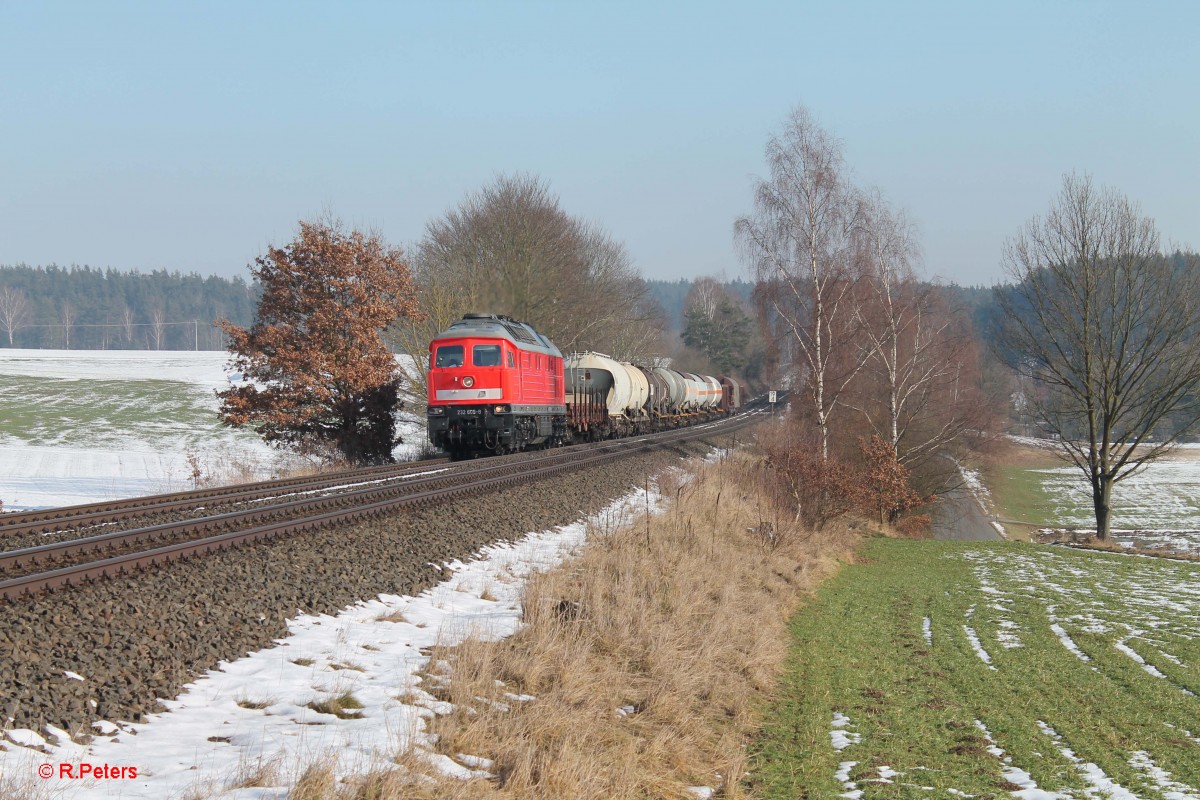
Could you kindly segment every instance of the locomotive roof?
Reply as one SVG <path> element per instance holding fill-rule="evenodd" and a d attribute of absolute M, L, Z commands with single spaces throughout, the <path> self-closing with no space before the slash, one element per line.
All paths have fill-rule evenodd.
<path fill-rule="evenodd" d="M 437 335 L 434 340 L 470 337 L 499 338 L 508 340 L 521 350 L 562 357 L 561 353 L 556 346 L 527 323 L 516 321 L 504 315 L 480 314 L 468 314 Z"/>

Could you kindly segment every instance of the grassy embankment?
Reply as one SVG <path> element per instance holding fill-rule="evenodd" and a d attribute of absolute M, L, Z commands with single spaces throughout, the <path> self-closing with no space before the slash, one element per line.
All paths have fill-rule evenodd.
<path fill-rule="evenodd" d="M 864 551 L 871 563 L 844 568 L 792 622 L 793 645 L 780 700 L 766 725 L 752 782 L 763 798 L 831 798 L 858 789 L 865 798 L 1000 797 L 1035 784 L 1050 797 L 1096 796 L 1102 780 L 1089 781 L 1086 762 L 1140 797 L 1158 797 L 1174 785 L 1178 797 L 1194 797 L 1200 778 L 1200 700 L 1193 693 L 1200 692 L 1200 567 L 1173 562 L 1006 543 L 985 545 L 875 539 Z M 861 740 L 839 751 L 832 744 L 835 729 Z M 845 727 L 835 728 L 835 714 L 849 717 Z"/>
<path fill-rule="evenodd" d="M 787 653 L 787 621 L 803 598 L 851 552 L 855 536 L 837 525 L 818 535 L 805 534 L 773 509 L 760 491 L 761 463 L 737 453 L 720 463 L 701 467 L 693 480 L 672 487 L 669 475 L 659 487 L 671 504 L 664 513 L 591 529 L 584 552 L 558 569 L 531 579 L 525 593 L 524 628 L 511 638 L 496 642 L 475 641 L 434 651 L 423 687 L 452 704 L 453 710 L 429 721 L 429 729 L 439 736 L 437 753 L 467 765 L 483 764 L 492 777 L 466 781 L 442 776 L 421 753 L 401 753 L 397 770 L 373 774 L 355 785 L 336 785 L 330 768 L 314 765 L 292 791 L 293 800 L 320 798 L 629 798 L 697 798 L 689 787 L 708 787 L 720 797 L 745 797 L 739 780 L 746 770 L 746 746 L 758 728 Z"/>

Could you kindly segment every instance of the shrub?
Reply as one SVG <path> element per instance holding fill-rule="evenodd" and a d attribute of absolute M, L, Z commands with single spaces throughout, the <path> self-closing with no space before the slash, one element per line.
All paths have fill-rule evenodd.
<path fill-rule="evenodd" d="M 858 506 L 861 493 L 857 486 L 858 477 L 849 465 L 833 457 L 822 460 L 818 443 L 794 434 L 770 437 L 762 446 L 765 454 L 764 465 L 772 473 L 777 502 L 788 507 L 798 520 L 815 530 L 820 530 L 828 523 L 851 512 Z"/>
<path fill-rule="evenodd" d="M 910 472 L 898 459 L 894 447 L 879 436 L 872 436 L 869 441 L 861 440 L 859 445 L 865 460 L 864 468 L 857 484 L 862 509 L 875 515 L 880 523 L 896 523 L 902 513 L 932 500 L 923 497 L 913 490 L 909 482 Z"/>

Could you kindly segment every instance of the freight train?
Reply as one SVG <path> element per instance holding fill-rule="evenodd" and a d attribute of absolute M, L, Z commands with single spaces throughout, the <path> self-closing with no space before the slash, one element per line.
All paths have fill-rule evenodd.
<path fill-rule="evenodd" d="M 745 387 L 734 378 L 696 375 L 663 367 L 638 366 L 592 352 L 564 355 L 532 326 L 501 314 L 467 314 L 431 341 L 427 407 L 428 433 L 431 443 L 457 459 L 639 434 L 685 425 L 740 411 L 745 399 Z"/>

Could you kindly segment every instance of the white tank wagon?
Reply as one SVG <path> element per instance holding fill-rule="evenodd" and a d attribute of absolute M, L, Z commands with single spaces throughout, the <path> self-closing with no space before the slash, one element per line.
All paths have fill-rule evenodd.
<path fill-rule="evenodd" d="M 717 378 L 710 376 L 700 376 L 703 382 L 705 387 L 702 391 L 701 404 L 701 409 L 708 411 L 714 410 L 721 404 L 723 391 L 720 382 Z"/>
<path fill-rule="evenodd" d="M 686 400 L 683 406 L 683 411 L 698 411 L 702 409 L 703 405 L 703 401 L 707 392 L 707 386 L 704 381 L 700 376 L 693 373 L 682 373 L 686 386 Z"/>
<path fill-rule="evenodd" d="M 664 367 L 656 367 L 652 371 L 665 382 L 668 388 L 669 398 L 667 405 L 667 413 L 678 413 L 685 408 L 687 400 L 687 380 L 680 372 Z"/>
<path fill-rule="evenodd" d="M 630 363 L 624 362 L 617 362 L 628 374 L 632 389 L 632 393 L 626 415 L 632 418 L 644 418 L 648 416 L 648 405 L 651 393 L 651 387 L 646 375 L 637 367 Z"/>
<path fill-rule="evenodd" d="M 610 416 L 637 420 L 646 416 L 645 407 L 650 394 L 649 383 L 645 375 L 634 366 L 616 361 L 603 354 L 589 352 L 569 355 L 565 363 L 565 378 L 568 404 L 575 397 L 580 401 L 597 393 L 602 394 Z"/>

